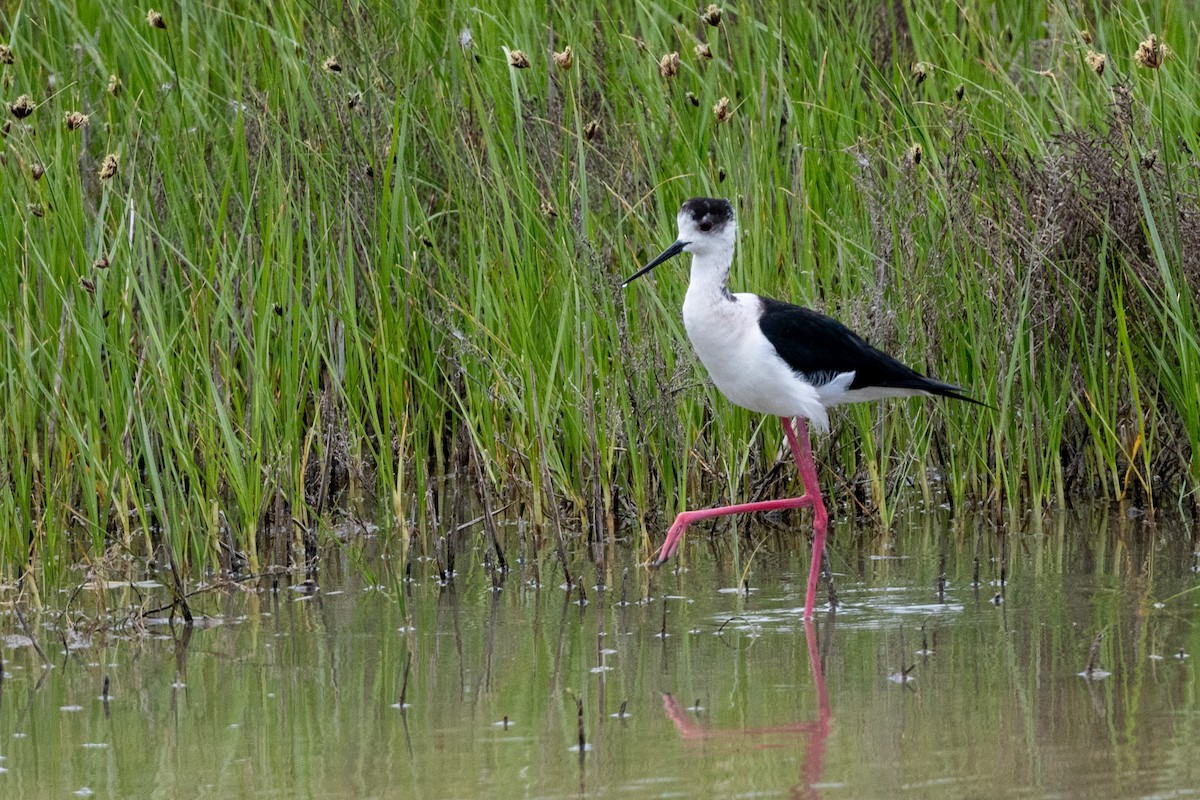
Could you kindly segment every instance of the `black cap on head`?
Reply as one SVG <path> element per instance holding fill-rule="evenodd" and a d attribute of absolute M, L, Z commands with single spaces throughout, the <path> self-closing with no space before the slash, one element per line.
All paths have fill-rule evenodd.
<path fill-rule="evenodd" d="M 688 200 L 681 206 L 681 212 L 689 215 L 697 227 L 703 230 L 719 229 L 732 219 L 734 215 L 733 207 L 727 200 L 720 198 L 697 197 Z M 705 223 L 709 223 L 707 227 L 703 227 Z"/>
<path fill-rule="evenodd" d="M 712 234 L 722 234 L 726 226 L 730 224 L 734 217 L 734 209 L 726 199 L 701 197 L 687 200 L 682 206 L 680 213 L 690 221 L 690 226 L 680 220 L 680 237 L 662 253 L 624 281 L 622 287 L 626 286 L 658 265 L 682 252 L 694 242 L 684 240 L 684 236 L 698 233 L 702 237 Z"/>

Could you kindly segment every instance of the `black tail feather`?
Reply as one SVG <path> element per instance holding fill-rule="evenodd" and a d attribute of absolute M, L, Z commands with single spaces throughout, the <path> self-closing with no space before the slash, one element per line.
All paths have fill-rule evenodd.
<path fill-rule="evenodd" d="M 924 384 L 921 388 L 930 395 L 944 397 L 963 401 L 986 408 L 995 410 L 994 407 L 967 394 L 965 388 L 952 384 L 926 378 Z"/>

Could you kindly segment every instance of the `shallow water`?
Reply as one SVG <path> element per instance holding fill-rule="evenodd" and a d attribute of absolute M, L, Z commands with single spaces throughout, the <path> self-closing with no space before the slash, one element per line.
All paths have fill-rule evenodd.
<path fill-rule="evenodd" d="M 190 631 L 153 617 L 142 630 L 86 634 L 99 591 L 67 589 L 47 603 L 84 612 L 29 620 L 52 666 L 44 669 L 13 612 L 11 591 L 0 596 L 0 648 L 6 672 L 0 697 L 0 793 L 5 797 L 420 797 L 1179 797 L 1200 795 L 1200 711 L 1192 652 L 1200 656 L 1200 583 L 1190 528 L 1107 513 L 1047 517 L 1042 527 L 1004 537 L 988 525 L 916 515 L 896 524 L 891 534 L 835 529 L 832 554 L 842 606 L 806 627 L 800 620 L 807 561 L 788 553 L 791 528 L 774 529 L 750 566 L 744 592 L 728 529 L 698 526 L 685 545 L 683 568 L 653 574 L 619 551 L 609 591 L 599 591 L 589 564 L 585 606 L 563 588 L 551 554 L 542 565 L 548 586 L 530 586 L 530 570 L 515 568 L 498 591 L 469 554 L 452 588 L 438 585 L 432 563 L 421 562 L 401 604 L 393 587 L 368 587 L 345 557 L 328 560 L 315 595 L 286 587 L 202 594 L 193 608 L 206 619 Z M 111 586 L 102 596 L 114 610 L 155 589 Z M 1081 678 L 1095 634 L 1102 634 L 1095 679 Z"/>

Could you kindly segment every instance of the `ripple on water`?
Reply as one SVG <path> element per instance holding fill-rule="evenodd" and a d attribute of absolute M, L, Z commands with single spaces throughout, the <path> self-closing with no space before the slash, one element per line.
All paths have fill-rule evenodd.
<path fill-rule="evenodd" d="M 849 591 L 844 590 L 836 614 L 838 628 L 866 630 L 892 628 L 899 620 L 961 613 L 965 609 L 961 603 L 949 602 L 943 603 L 911 602 L 915 593 L 910 590 L 887 588 Z M 713 617 L 726 631 L 735 630 L 746 633 L 758 633 L 769 631 L 791 634 L 802 628 L 804 607 L 790 605 L 751 611 L 743 610 L 731 618 L 727 613 Z M 815 613 L 822 614 L 829 610 L 825 607 L 818 607 Z M 870 598 L 863 597 L 859 603 L 855 595 L 870 594 Z"/>
<path fill-rule="evenodd" d="M 30 637 L 18 634 L 9 634 L 0 636 L 0 642 L 8 649 L 15 649 L 32 646 L 33 641 Z"/>

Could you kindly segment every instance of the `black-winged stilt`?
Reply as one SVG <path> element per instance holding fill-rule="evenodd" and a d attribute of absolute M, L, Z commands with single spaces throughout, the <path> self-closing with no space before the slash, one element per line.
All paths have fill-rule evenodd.
<path fill-rule="evenodd" d="M 820 492 L 808 434 L 808 420 L 820 432 L 829 430 L 827 407 L 839 404 L 913 395 L 944 396 L 976 403 L 961 387 L 928 378 L 873 347 L 838 321 L 809 309 L 754 294 L 729 292 L 726 283 L 732 263 L 736 229 L 735 211 L 727 199 L 693 198 L 683 204 L 677 218 L 679 237 L 669 248 L 623 282 L 623 287 L 683 251 L 693 255 L 689 285 L 683 305 L 683 319 L 691 344 L 718 389 L 735 403 L 753 411 L 779 416 L 806 490 L 801 497 L 748 503 L 679 513 L 653 565 L 661 565 L 676 551 L 688 523 L 717 516 L 812 506 L 814 513 L 814 542 L 803 618 L 812 616 L 828 520 Z M 798 418 L 799 436 L 794 430 L 790 418 Z"/>

